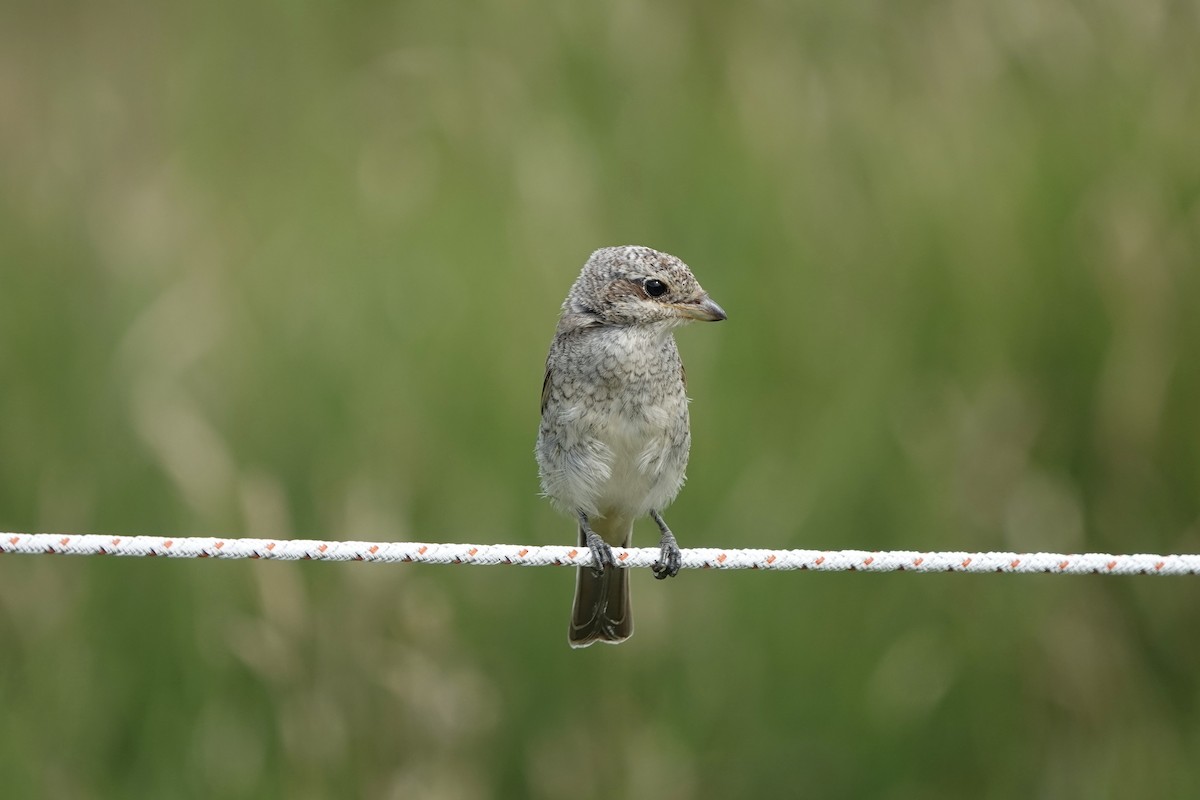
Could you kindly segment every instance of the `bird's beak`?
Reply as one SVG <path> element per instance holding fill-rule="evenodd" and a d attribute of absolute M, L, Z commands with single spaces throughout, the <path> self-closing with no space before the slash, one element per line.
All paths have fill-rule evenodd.
<path fill-rule="evenodd" d="M 683 303 L 672 304 L 673 308 L 682 316 L 689 320 L 708 321 L 719 321 L 726 320 L 727 316 L 723 309 L 706 294 L 695 301 Z"/>

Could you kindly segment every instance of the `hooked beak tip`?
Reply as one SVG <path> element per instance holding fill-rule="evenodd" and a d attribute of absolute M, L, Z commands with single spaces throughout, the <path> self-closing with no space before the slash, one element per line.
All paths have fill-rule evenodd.
<path fill-rule="evenodd" d="M 706 295 L 701 300 L 693 304 L 685 306 L 685 315 L 695 320 L 716 322 L 726 320 L 727 316 L 726 312 L 714 301 Z"/>

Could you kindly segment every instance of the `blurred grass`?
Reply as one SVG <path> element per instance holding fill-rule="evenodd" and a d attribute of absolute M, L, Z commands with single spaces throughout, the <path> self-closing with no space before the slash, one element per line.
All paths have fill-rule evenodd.
<path fill-rule="evenodd" d="M 684 257 L 732 319 L 680 334 L 694 402 L 691 481 L 669 516 L 684 545 L 1147 551 L 1200 551 L 1200 197 L 1198 7 L 1190 3 L 646 4 L 627 0 L 602 6 L 279 3 L 7 5 L 0 12 L 0 530 L 567 542 L 572 527 L 539 499 L 532 450 L 542 363 L 561 298 L 591 248 L 624 242 L 652 245 Z M 1196 797 L 1200 699 L 1195 677 L 1200 590 L 1187 580 L 685 574 L 668 587 L 635 575 L 639 635 L 623 648 L 572 652 L 565 645 L 569 571 L 2 559 L 0 563 L 0 765 L 5 797 L 683 797 L 780 796 L 960 797 L 968 784 L 983 797 Z"/>

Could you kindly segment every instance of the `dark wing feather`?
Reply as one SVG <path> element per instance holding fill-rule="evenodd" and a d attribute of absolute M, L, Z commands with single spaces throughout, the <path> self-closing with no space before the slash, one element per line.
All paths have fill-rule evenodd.
<path fill-rule="evenodd" d="M 550 394 L 551 378 L 551 374 L 552 372 L 548 364 L 545 371 L 545 372 L 541 396 L 541 413 L 544 414 Z"/>

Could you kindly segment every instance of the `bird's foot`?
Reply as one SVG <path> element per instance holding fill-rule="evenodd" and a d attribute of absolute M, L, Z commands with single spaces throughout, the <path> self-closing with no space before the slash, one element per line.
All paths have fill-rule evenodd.
<path fill-rule="evenodd" d="M 679 573 L 679 567 L 683 565 L 683 553 L 679 553 L 679 546 L 667 525 L 666 521 L 658 511 L 650 511 L 650 517 L 662 532 L 662 537 L 659 541 L 659 558 L 650 569 L 654 570 L 654 577 L 659 579 L 676 577 Z"/>
<path fill-rule="evenodd" d="M 667 531 L 660 540 L 660 558 L 652 565 L 652 571 L 657 579 L 663 579 L 676 576 L 681 567 L 682 557 L 681 551 L 673 535 Z"/>
<path fill-rule="evenodd" d="M 674 536 L 660 514 L 656 511 L 651 511 L 651 516 L 659 527 L 661 532 L 660 547 L 660 557 L 651 568 L 657 580 L 676 576 L 681 567 L 682 555 Z"/>
<path fill-rule="evenodd" d="M 606 568 L 615 568 L 615 559 L 610 545 L 592 530 L 586 530 L 585 535 L 585 542 L 591 553 L 593 562 L 592 567 L 593 574 L 599 576 L 603 574 Z"/>

